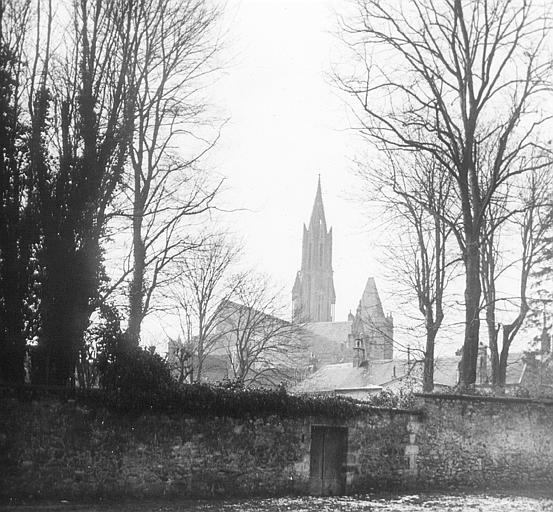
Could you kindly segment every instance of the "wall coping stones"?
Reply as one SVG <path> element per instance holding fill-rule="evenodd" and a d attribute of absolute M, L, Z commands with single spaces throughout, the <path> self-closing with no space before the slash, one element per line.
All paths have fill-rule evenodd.
<path fill-rule="evenodd" d="M 492 402 L 516 405 L 517 404 L 533 404 L 553 406 L 553 400 L 549 399 L 522 398 L 516 397 L 491 396 L 481 395 L 455 394 L 425 393 L 416 393 L 413 395 L 418 398 L 437 400 L 475 401 Z"/>

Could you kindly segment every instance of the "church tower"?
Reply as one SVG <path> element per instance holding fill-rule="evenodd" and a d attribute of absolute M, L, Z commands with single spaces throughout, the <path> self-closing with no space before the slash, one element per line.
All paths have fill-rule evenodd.
<path fill-rule="evenodd" d="M 315 200 L 308 228 L 304 224 L 303 229 L 302 258 L 301 269 L 297 274 L 292 292 L 293 302 L 293 313 L 296 320 L 311 322 L 330 322 L 334 320 L 335 291 L 333 281 L 332 258 L 332 227 L 327 231 L 326 222 L 322 198 L 321 185 L 319 177 Z"/>
<path fill-rule="evenodd" d="M 350 315 L 352 322 L 352 331 L 349 342 L 351 347 L 356 348 L 357 342 L 362 341 L 366 354 L 367 360 L 388 360 L 393 359 L 393 318 L 391 314 L 387 315 L 384 312 L 374 277 L 369 277 L 355 315 Z"/>

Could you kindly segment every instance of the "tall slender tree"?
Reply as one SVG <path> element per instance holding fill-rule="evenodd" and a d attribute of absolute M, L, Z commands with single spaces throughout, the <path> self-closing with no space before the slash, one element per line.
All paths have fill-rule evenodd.
<path fill-rule="evenodd" d="M 168 283 L 172 277 L 168 272 L 183 254 L 195 245 L 186 229 L 191 217 L 197 216 L 211 208 L 220 185 L 210 182 L 207 173 L 197 168 L 198 161 L 212 146 L 217 137 L 205 142 L 204 109 L 201 92 L 206 85 L 208 76 L 215 69 L 213 57 L 218 48 L 215 31 L 218 12 L 204 0 L 143 0 L 132 5 L 129 27 L 132 49 L 129 56 L 134 64 L 129 67 L 130 96 L 133 100 L 130 111 L 133 130 L 129 173 L 125 182 L 125 192 L 129 197 L 132 234 L 132 277 L 128 291 L 129 316 L 126 337 L 131 346 L 139 344 L 142 321 L 150 310 L 154 292 Z"/>
<path fill-rule="evenodd" d="M 549 165 L 542 156 L 549 155 L 548 148 L 540 142 L 540 127 L 552 117 L 544 100 L 551 90 L 551 60 L 545 49 L 550 33 L 550 20 L 537 3 L 525 0 L 492 0 L 484 2 L 457 0 L 358 0 L 358 17 L 343 24 L 345 37 L 360 65 L 350 74 L 343 73 L 340 80 L 342 87 L 359 100 L 361 132 L 380 148 L 398 151 L 419 151 L 432 156 L 449 179 L 462 216 L 459 224 L 444 216 L 458 242 L 465 268 L 465 332 L 459 384 L 469 387 L 475 383 L 479 340 L 481 296 L 480 263 L 480 245 L 483 222 L 491 200 L 502 185 L 520 174 Z M 484 174 L 478 164 L 480 152 L 486 150 L 493 172 Z"/>
<path fill-rule="evenodd" d="M 448 210 L 451 216 L 451 187 L 446 175 L 437 170 L 438 163 L 426 154 L 396 155 L 392 152 L 388 152 L 381 167 L 377 170 L 362 168 L 361 177 L 367 180 L 370 187 L 377 191 L 378 201 L 384 204 L 385 212 L 393 225 L 400 233 L 386 251 L 386 257 L 398 283 L 403 285 L 407 298 L 416 301 L 423 323 L 425 340 L 422 352 L 424 358 L 423 389 L 429 393 L 434 388 L 434 359 L 436 339 L 444 318 L 445 293 L 455 262 L 449 247 L 452 228 L 443 220 Z"/>
<path fill-rule="evenodd" d="M 528 292 L 531 278 L 541 255 L 546 249 L 549 243 L 547 235 L 551 225 L 551 181 L 549 168 L 539 172 L 533 172 L 521 178 L 517 194 L 506 194 L 488 210 L 482 244 L 482 273 L 484 308 L 486 315 L 491 358 L 492 384 L 499 389 L 504 389 L 510 347 L 522 327 L 530 310 Z M 498 293 L 498 284 L 503 273 L 518 274 L 518 293 L 514 296 L 505 296 Z M 518 251 L 513 254 L 506 250 L 501 251 L 502 238 L 510 234 L 512 239 L 518 237 Z M 504 216 L 509 218 L 501 224 L 502 230 L 495 229 L 493 224 Z M 505 321 L 509 316 L 511 320 Z"/>

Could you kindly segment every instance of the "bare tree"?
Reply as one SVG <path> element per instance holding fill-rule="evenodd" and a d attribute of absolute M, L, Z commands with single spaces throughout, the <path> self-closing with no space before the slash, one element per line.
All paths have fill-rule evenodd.
<path fill-rule="evenodd" d="M 201 382 L 203 378 L 204 364 L 207 358 L 214 350 L 220 340 L 220 326 L 227 319 L 220 305 L 230 300 L 243 279 L 243 275 L 232 272 L 240 251 L 237 246 L 229 242 L 226 237 L 218 235 L 204 241 L 197 249 L 187 254 L 179 263 L 178 277 L 176 283 L 171 289 L 171 294 L 176 303 L 180 328 L 178 338 L 168 340 L 173 346 L 174 355 L 179 361 L 183 357 L 189 359 L 186 363 L 189 367 L 186 377 L 190 382 Z"/>
<path fill-rule="evenodd" d="M 133 138 L 131 150 L 130 173 L 124 190 L 132 207 L 132 263 L 130 269 L 132 276 L 128 293 L 129 315 L 126 337 L 131 345 L 139 344 L 142 321 L 151 309 L 152 298 L 155 290 L 167 284 L 167 272 L 176 259 L 191 247 L 190 237 L 186 230 L 185 220 L 191 216 L 197 216 L 211 207 L 219 186 L 212 184 L 205 173 L 195 167 L 198 161 L 215 143 L 202 140 L 202 116 L 204 109 L 199 93 L 206 83 L 206 76 L 213 71 L 212 58 L 218 48 L 213 34 L 218 13 L 206 0 L 145 0 L 133 3 L 128 23 L 121 26 L 122 30 L 129 31 L 132 47 L 130 58 L 133 63 L 129 68 L 129 76 Z"/>
<path fill-rule="evenodd" d="M 493 385 L 500 388 L 505 387 L 507 363 L 511 344 L 523 325 L 530 308 L 527 293 L 530 278 L 538 262 L 539 257 L 549 243 L 547 237 L 551 222 L 551 186 L 550 169 L 532 173 L 520 179 L 518 194 L 506 192 L 501 201 L 496 202 L 488 212 L 485 225 L 487 230 L 483 232 L 482 251 L 482 277 L 484 302 L 490 347 Z M 498 297 L 497 282 L 503 273 L 516 269 L 518 273 L 518 295 L 514 297 Z M 501 250 L 502 238 L 505 231 L 518 231 L 520 251 L 519 257 L 513 262 L 506 262 L 508 251 Z M 505 309 L 517 309 L 514 318 L 508 323 L 497 321 L 497 309 L 500 302 L 506 303 Z M 504 209 L 514 213 L 502 226 L 501 231 L 493 225 L 505 215 Z M 503 342 L 499 345 L 499 333 Z M 506 316 L 507 312 L 500 316 Z"/>
<path fill-rule="evenodd" d="M 451 275 L 451 268 L 455 262 L 448 250 L 448 244 L 452 229 L 444 220 L 450 205 L 451 186 L 446 174 L 438 170 L 439 164 L 431 156 L 422 153 L 399 156 L 388 152 L 383 169 L 375 174 L 363 174 L 376 189 L 398 231 L 395 244 L 388 249 L 387 256 L 397 280 L 405 285 L 407 294 L 416 299 L 419 312 L 422 315 L 425 335 L 425 344 L 422 352 L 424 360 L 423 390 L 429 392 L 433 390 L 434 358 L 436 337 L 444 319 L 444 294 Z"/>
<path fill-rule="evenodd" d="M 520 174 L 549 165 L 550 156 L 539 140 L 539 127 L 551 118 L 543 109 L 542 98 L 551 91 L 551 61 L 544 50 L 549 34 L 550 20 L 533 1 L 494 0 L 483 2 L 464 2 L 460 0 L 358 0 L 358 20 L 343 24 L 345 36 L 361 64 L 363 72 L 340 78 L 341 86 L 358 100 L 363 114 L 359 116 L 361 132 L 380 148 L 398 151 L 417 151 L 430 155 L 448 177 L 462 218 L 458 225 L 448 215 L 442 219 L 448 223 L 460 247 L 465 268 L 465 333 L 460 374 L 460 386 L 469 386 L 475 383 L 479 340 L 481 287 L 480 274 L 480 242 L 485 213 L 498 188 Z M 483 173 L 478 164 L 480 151 L 487 151 L 493 172 Z"/>
<path fill-rule="evenodd" d="M 194 377 L 194 348 L 193 344 L 185 341 L 180 337 L 175 338 L 169 338 L 168 341 L 167 364 L 168 364 L 172 374 L 179 384 L 195 382 Z"/>
<path fill-rule="evenodd" d="M 273 292 L 267 278 L 250 274 L 247 279 L 241 279 L 233 295 L 233 300 L 222 302 L 218 313 L 224 320 L 219 326 L 220 339 L 219 343 L 224 347 L 228 358 L 231 373 L 229 377 L 240 385 L 248 386 L 257 385 L 274 385 L 289 379 L 289 373 L 297 364 L 295 359 L 303 348 L 302 328 L 300 324 L 284 320 L 280 316 L 284 310 L 280 305 L 278 293 Z"/>

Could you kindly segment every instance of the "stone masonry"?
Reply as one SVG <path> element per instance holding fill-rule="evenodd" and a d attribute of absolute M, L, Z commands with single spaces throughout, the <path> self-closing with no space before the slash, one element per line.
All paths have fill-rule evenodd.
<path fill-rule="evenodd" d="M 50 400 L 21 402 L 11 398 L 0 400 L 0 500 L 110 496 L 164 496 L 197 497 L 309 494 L 311 434 L 313 426 L 347 427 L 347 451 L 344 470 L 347 493 L 366 493 L 385 489 L 494 488 L 548 487 L 553 484 L 553 409 L 552 402 L 518 399 L 429 395 L 419 395 L 417 407 L 413 410 L 371 409 L 356 418 L 345 421 L 326 417 L 295 418 L 263 417 L 254 418 L 196 417 L 176 413 L 131 415 L 80 406 L 71 401 Z"/>

